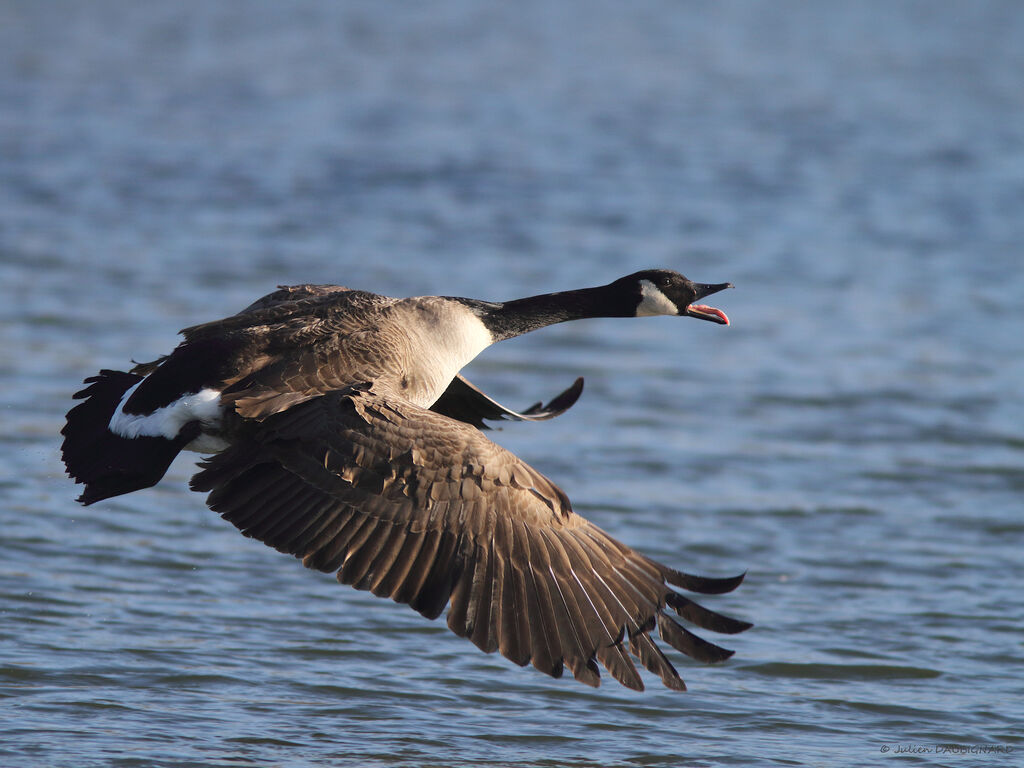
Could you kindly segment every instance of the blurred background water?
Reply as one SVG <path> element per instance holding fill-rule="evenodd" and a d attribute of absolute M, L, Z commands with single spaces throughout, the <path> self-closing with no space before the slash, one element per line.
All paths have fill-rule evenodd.
<path fill-rule="evenodd" d="M 615 2 L 249 3 L 18 2 L 0 2 L 0 743 L 0 764 L 24 766 L 566 766 L 1010 764 L 1022 754 L 1024 485 L 1024 4 L 1007 2 Z M 685 570 L 721 575 L 750 570 L 739 591 L 707 602 L 758 625 L 729 643 L 738 655 L 715 668 L 677 661 L 691 691 L 633 693 L 608 682 L 596 691 L 488 656 L 403 607 L 349 590 L 238 534 L 186 489 L 192 464 L 180 459 L 160 487 L 82 509 L 59 461 L 59 427 L 82 377 L 170 351 L 178 328 L 232 313 L 280 283 L 335 282 L 394 295 L 449 294 L 496 300 L 602 283 L 648 265 L 676 268 L 698 281 L 733 281 L 738 289 L 715 298 L 733 327 L 675 319 L 585 321 L 556 327 L 488 349 L 467 373 L 502 402 L 523 407 L 586 375 L 583 400 L 555 422 L 508 426 L 494 437 L 565 487 L 580 511 L 629 544 Z M 1004 750 L 993 754 L 940 752 L 948 744 Z"/>

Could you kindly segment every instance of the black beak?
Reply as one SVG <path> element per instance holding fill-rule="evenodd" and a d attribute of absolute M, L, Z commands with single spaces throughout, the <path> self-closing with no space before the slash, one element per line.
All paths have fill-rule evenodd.
<path fill-rule="evenodd" d="M 732 283 L 710 284 L 702 284 L 694 283 L 693 286 L 696 292 L 695 301 L 726 289 L 735 287 Z"/>

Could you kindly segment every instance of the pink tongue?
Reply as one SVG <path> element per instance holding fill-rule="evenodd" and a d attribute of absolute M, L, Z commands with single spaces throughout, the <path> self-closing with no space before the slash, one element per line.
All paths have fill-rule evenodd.
<path fill-rule="evenodd" d="M 731 323 L 725 313 L 718 309 L 710 306 L 697 304 L 690 305 L 690 309 L 706 315 L 711 315 L 720 318 L 725 325 L 729 325 Z"/>

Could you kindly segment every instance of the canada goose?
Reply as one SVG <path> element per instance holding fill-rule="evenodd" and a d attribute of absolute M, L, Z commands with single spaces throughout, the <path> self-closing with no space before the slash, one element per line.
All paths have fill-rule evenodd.
<path fill-rule="evenodd" d="M 552 481 L 483 435 L 484 419 L 546 420 L 567 410 L 581 394 L 582 379 L 550 402 L 518 413 L 497 404 L 457 373 L 489 344 L 552 324 L 580 318 L 676 315 L 729 324 L 724 312 L 695 302 L 731 284 L 697 285 L 674 271 L 646 269 L 603 286 L 496 303 L 456 297 L 392 298 L 337 286 L 284 286 L 231 317 L 184 329 L 184 341 L 168 356 L 125 372 L 102 369 L 75 398 L 85 400 L 67 413 L 62 452 L 69 475 L 86 487 L 78 501 L 87 504 L 156 484 L 182 448 L 211 454 L 191 481 L 191 489 L 208 493 L 207 504 L 247 535 L 302 559 L 306 567 L 337 572 L 338 581 L 405 603 L 432 620 L 448 606 L 447 626 L 479 647 L 558 678 L 566 664 L 578 680 L 596 687 L 601 679 L 597 661 L 621 684 L 640 691 L 644 685 L 626 649 L 670 688 L 684 690 L 684 682 L 650 636 L 654 628 L 674 648 L 702 662 L 722 661 L 733 654 L 692 634 L 666 615 L 666 605 L 700 628 L 734 634 L 752 626 L 705 609 L 669 587 L 711 594 L 732 591 L 744 577 L 706 578 L 677 571 L 635 552 L 572 511 L 568 498 Z"/>

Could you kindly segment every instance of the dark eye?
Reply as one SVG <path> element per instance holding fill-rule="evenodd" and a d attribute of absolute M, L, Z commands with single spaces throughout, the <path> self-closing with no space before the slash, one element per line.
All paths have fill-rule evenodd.
<path fill-rule="evenodd" d="M 667 288 L 672 285 L 672 281 L 670 277 L 666 276 L 662 276 L 658 281 L 658 287 L 663 288 Z"/>

